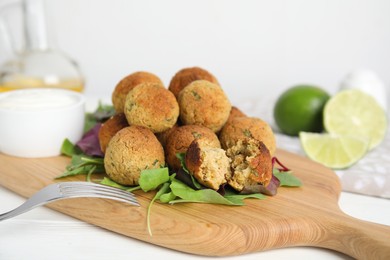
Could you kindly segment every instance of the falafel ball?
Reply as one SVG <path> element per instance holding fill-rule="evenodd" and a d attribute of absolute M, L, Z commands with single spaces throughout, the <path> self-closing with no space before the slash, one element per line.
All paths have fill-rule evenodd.
<path fill-rule="evenodd" d="M 239 139 L 236 144 L 228 149 L 226 152 L 231 161 L 232 177 L 228 181 L 229 185 L 238 191 L 242 191 L 246 187 L 260 184 L 266 187 L 272 179 L 272 158 L 266 146 L 262 142 L 252 138 Z"/>
<path fill-rule="evenodd" d="M 123 185 L 138 185 L 139 178 L 142 170 L 158 168 L 165 165 L 164 151 L 160 143 L 155 136 L 149 129 L 139 126 L 130 126 L 122 129 L 115 134 L 110 141 L 107 147 L 104 159 L 104 165 L 107 175 L 116 182 Z"/>
<path fill-rule="evenodd" d="M 124 113 L 119 113 L 114 115 L 103 123 L 99 131 L 98 136 L 100 146 L 103 153 L 105 153 L 108 144 L 112 137 L 120 130 L 125 127 L 129 126 L 129 125 L 126 118 Z"/>
<path fill-rule="evenodd" d="M 276 142 L 275 137 L 271 128 L 266 122 L 258 118 L 254 117 L 237 117 L 234 118 L 222 128 L 219 137 L 221 144 L 222 148 L 227 149 L 235 145 L 240 139 L 249 138 L 253 138 L 258 140 L 264 143 L 272 156 L 275 154 L 276 148 Z"/>
<path fill-rule="evenodd" d="M 228 119 L 226 123 L 230 122 L 233 119 L 237 117 L 246 117 L 247 115 L 240 110 L 240 109 L 235 106 L 232 106 Z"/>
<path fill-rule="evenodd" d="M 223 183 L 224 185 L 231 176 L 230 159 L 226 156 L 226 151 L 220 148 L 206 147 L 201 148 L 196 138 L 190 145 L 186 153 L 185 160 L 186 166 L 189 171 L 195 178 L 198 182 L 207 187 L 216 190 L 218 190 Z"/>
<path fill-rule="evenodd" d="M 165 152 L 166 160 L 171 169 L 175 170 L 179 170 L 181 168 L 181 164 L 179 160 L 176 156 L 177 153 L 185 153 L 190 145 L 192 141 L 196 139 L 201 147 L 207 147 L 222 148 L 218 139 L 215 133 L 206 127 L 195 125 L 186 125 L 175 128 L 166 140 Z"/>
<path fill-rule="evenodd" d="M 199 67 L 191 67 L 189 68 L 185 68 L 177 72 L 171 80 L 168 89 L 174 94 L 176 98 L 178 98 L 180 91 L 186 87 L 189 84 L 194 81 L 199 80 L 206 80 L 215 84 L 219 85 L 219 84 L 217 80 L 211 73 L 206 70 Z"/>
<path fill-rule="evenodd" d="M 120 113 L 124 111 L 124 106 L 127 94 L 132 89 L 138 85 L 146 82 L 159 84 L 164 87 L 163 83 L 159 77 L 149 72 L 139 71 L 140 72 L 135 72 L 125 77 L 121 80 L 117 84 L 112 94 L 112 102 L 116 112 Z"/>
<path fill-rule="evenodd" d="M 167 140 L 169 136 L 175 129 L 179 127 L 179 125 L 177 122 L 173 127 L 166 130 L 162 132 L 156 134 L 157 139 L 159 140 L 162 145 L 165 151 L 165 149 Z"/>
<path fill-rule="evenodd" d="M 172 93 L 157 83 L 141 83 L 129 92 L 126 98 L 124 113 L 125 113 L 127 120 L 130 125 L 137 125 L 149 128 L 152 132 L 157 133 L 162 132 L 174 126 L 179 116 L 179 106 L 176 99 Z"/>
<path fill-rule="evenodd" d="M 224 126 L 229 116 L 231 109 L 231 103 L 220 86 L 205 80 L 198 80 L 191 83 L 182 90 L 179 95 L 180 118 L 183 124 L 188 125 L 201 125 L 210 128 L 212 131 L 217 132 Z"/>

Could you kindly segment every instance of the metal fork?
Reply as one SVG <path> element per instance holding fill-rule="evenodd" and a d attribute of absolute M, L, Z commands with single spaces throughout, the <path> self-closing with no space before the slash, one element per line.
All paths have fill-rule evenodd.
<path fill-rule="evenodd" d="M 0 221 L 5 220 L 26 212 L 34 208 L 54 201 L 63 199 L 84 197 L 103 198 L 121 201 L 132 205 L 139 206 L 139 204 L 135 197 L 132 193 L 109 186 L 88 182 L 59 182 L 47 186 L 36 193 L 20 206 L 6 213 L 0 214 Z"/>

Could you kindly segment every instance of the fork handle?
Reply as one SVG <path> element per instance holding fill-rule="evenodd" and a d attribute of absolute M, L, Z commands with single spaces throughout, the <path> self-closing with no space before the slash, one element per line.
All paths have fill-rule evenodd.
<path fill-rule="evenodd" d="M 49 202 L 55 201 L 60 199 L 62 198 L 58 196 L 56 197 L 52 197 L 50 201 L 45 200 L 50 192 L 50 186 L 46 186 L 48 187 L 39 191 L 32 196 L 28 199 L 22 204 L 16 208 L 8 212 L 1 214 L 0 215 L 0 221 L 1 221 L 17 216 L 33 209 L 37 207 L 45 204 Z"/>

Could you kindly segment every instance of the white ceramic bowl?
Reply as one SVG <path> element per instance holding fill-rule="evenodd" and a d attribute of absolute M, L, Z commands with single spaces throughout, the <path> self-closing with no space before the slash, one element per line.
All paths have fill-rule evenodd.
<path fill-rule="evenodd" d="M 0 152 L 14 156 L 31 158 L 34 157 L 45 157 L 58 156 L 64 139 L 67 138 L 72 142 L 76 142 L 82 137 L 85 117 L 85 99 L 82 94 L 73 91 L 60 89 L 38 89 L 25 89 L 6 92 L 0 94 Z"/>

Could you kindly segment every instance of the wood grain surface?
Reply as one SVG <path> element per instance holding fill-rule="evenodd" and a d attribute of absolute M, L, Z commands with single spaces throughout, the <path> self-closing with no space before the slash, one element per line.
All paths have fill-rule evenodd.
<path fill-rule="evenodd" d="M 338 206 L 338 199 L 341 189 L 338 177 L 330 170 L 305 158 L 279 149 L 276 156 L 287 166 L 293 170 L 295 175 L 302 180 L 303 186 L 299 188 L 279 188 L 277 195 L 263 200 L 249 199 L 245 200 L 246 206 L 229 206 L 193 203 L 186 203 L 171 205 L 155 203 L 152 208 L 151 220 L 152 236 L 147 232 L 146 211 L 153 193 L 135 192 L 140 203 L 140 207 L 131 206 L 124 203 L 104 199 L 82 198 L 65 200 L 49 203 L 48 207 L 76 218 L 123 235 L 172 249 L 199 255 L 216 256 L 236 255 L 285 247 L 302 246 L 322 247 L 338 251 L 358 259 L 390 259 L 390 227 L 355 219 L 343 213 Z M 0 185 L 5 187 L 27 198 L 45 186 L 56 181 L 54 177 L 60 175 L 69 162 L 69 158 L 59 157 L 32 159 L 18 158 L 0 154 Z M 60 180 L 85 180 L 84 176 L 79 176 Z"/>

